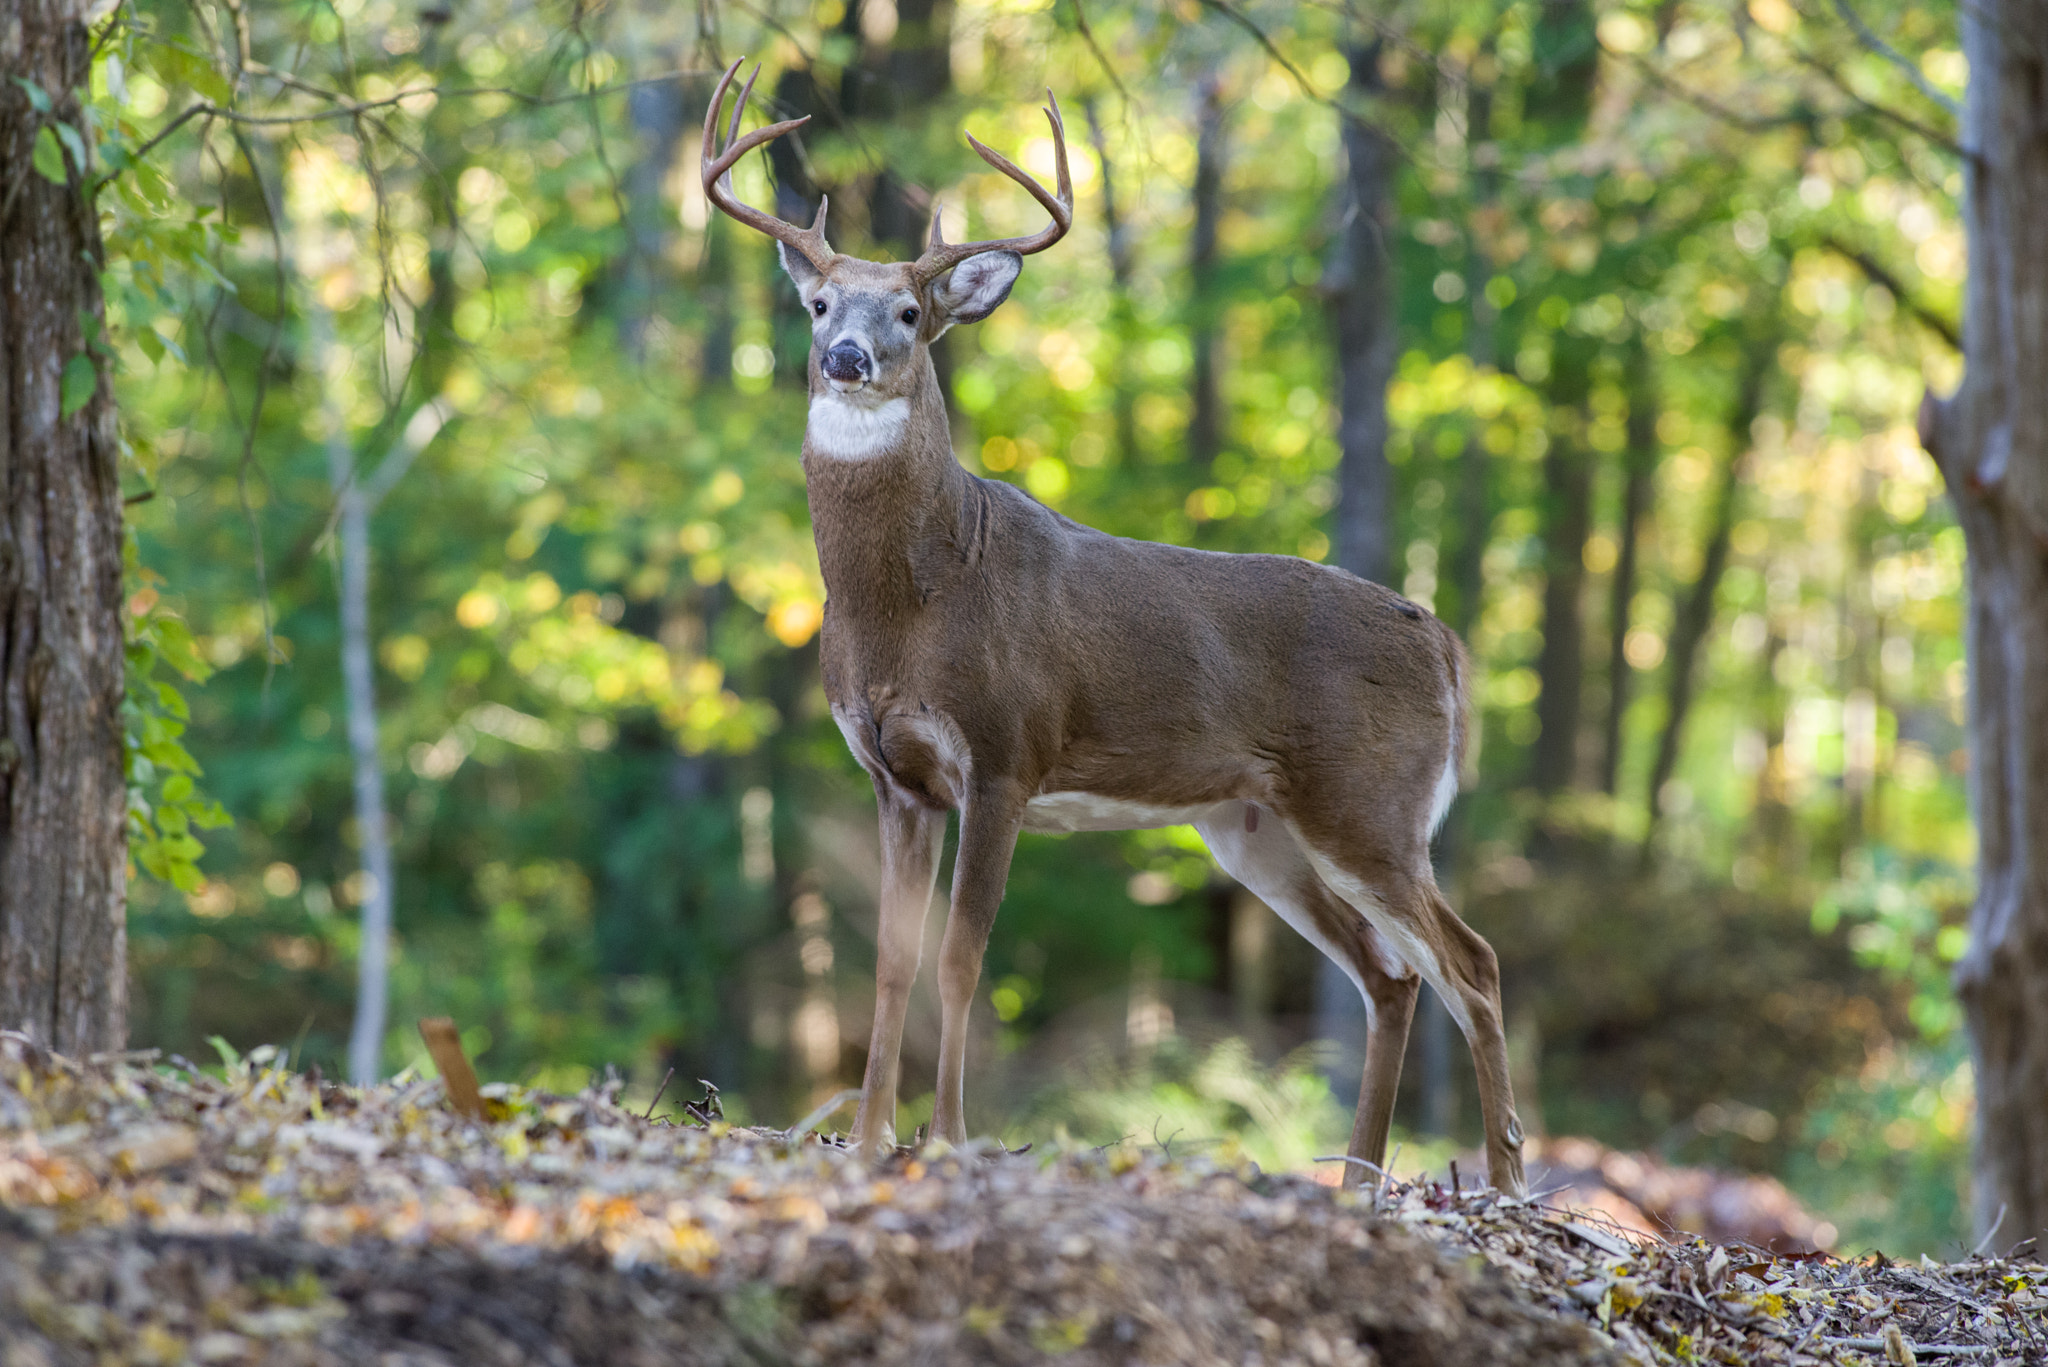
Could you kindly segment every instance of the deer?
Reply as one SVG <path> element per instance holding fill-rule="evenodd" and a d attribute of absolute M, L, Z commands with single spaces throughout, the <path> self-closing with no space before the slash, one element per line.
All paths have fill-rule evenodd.
<path fill-rule="evenodd" d="M 739 60 L 724 72 L 705 115 L 700 176 L 709 203 L 770 238 L 811 322 L 807 419 L 801 458 L 826 600 L 818 650 L 829 711 L 876 793 L 881 848 L 875 1013 L 851 1145 L 869 1160 L 895 1153 L 899 1053 L 949 814 L 958 813 L 958 838 L 936 972 L 942 1025 L 931 1137 L 959 1146 L 968 1140 L 964 1103 L 970 1013 L 1019 834 L 1194 826 L 1218 863 L 1340 967 L 1361 993 L 1369 1014 L 1363 1076 L 1342 1184 L 1380 1170 L 1420 981 L 1443 999 L 1475 1059 L 1491 1185 L 1512 1197 L 1526 1194 L 1494 951 L 1457 916 L 1435 882 L 1428 847 L 1460 787 L 1475 727 L 1466 648 L 1451 628 L 1392 590 L 1322 563 L 1283 555 L 1227 554 L 1111 536 L 1070 520 L 1009 483 L 974 476 L 956 459 L 930 347 L 951 327 L 982 321 L 1006 300 L 1027 256 L 1048 250 L 1072 228 L 1074 197 L 1061 111 L 1048 90 L 1056 191 L 967 134 L 978 156 L 1037 200 L 1052 222 L 1032 236 L 947 243 L 935 205 L 927 249 L 914 262 L 874 262 L 835 252 L 826 241 L 827 199 L 807 229 L 751 207 L 734 194 L 729 172 L 745 154 L 802 126 L 798 117 L 740 132 L 759 64 L 740 91 L 722 141 L 718 124 Z"/>

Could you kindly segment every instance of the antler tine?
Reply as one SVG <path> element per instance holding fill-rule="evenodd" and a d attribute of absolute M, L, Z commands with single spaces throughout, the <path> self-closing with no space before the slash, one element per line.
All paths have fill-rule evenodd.
<path fill-rule="evenodd" d="M 968 134 L 967 141 L 988 164 L 1025 188 L 1050 213 L 1052 224 L 1032 236 L 947 245 L 942 239 L 936 206 L 929 247 L 913 268 L 922 282 L 932 280 L 968 257 L 994 251 L 1010 251 L 1025 256 L 1051 247 L 1067 233 L 1072 225 L 1073 191 L 1062 117 L 1055 97 L 1048 89 L 1049 107 L 1044 109 L 1053 133 L 1057 176 L 1057 193 L 1050 191 L 1008 159 Z"/>
<path fill-rule="evenodd" d="M 826 268 L 835 255 L 824 236 L 828 203 L 822 200 L 812 226 L 807 230 L 747 205 L 733 192 L 729 172 L 746 153 L 808 122 L 807 116 L 768 125 L 740 138 L 741 119 L 760 71 L 758 62 L 739 94 L 722 150 L 717 146 L 719 114 L 730 85 L 744 59 L 735 61 L 724 73 L 715 90 L 705 116 L 701 157 L 702 184 L 708 199 L 728 215 L 794 248 L 821 271 Z"/>

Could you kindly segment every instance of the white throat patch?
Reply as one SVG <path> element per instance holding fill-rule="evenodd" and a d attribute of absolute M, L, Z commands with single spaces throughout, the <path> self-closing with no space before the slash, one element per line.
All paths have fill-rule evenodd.
<path fill-rule="evenodd" d="M 866 460 L 882 454 L 897 443 L 909 418 L 909 401 L 899 396 L 874 406 L 861 405 L 854 397 L 827 392 L 814 396 L 810 404 L 806 439 L 811 449 L 821 456 L 844 460 Z"/>

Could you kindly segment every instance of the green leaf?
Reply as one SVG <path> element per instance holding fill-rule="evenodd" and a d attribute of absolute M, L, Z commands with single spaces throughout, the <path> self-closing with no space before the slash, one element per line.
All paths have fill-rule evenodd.
<path fill-rule="evenodd" d="M 83 352 L 69 359 L 64 368 L 60 384 L 61 416 L 67 420 L 79 411 L 92 398 L 96 388 L 97 376 L 90 356 Z"/>
<path fill-rule="evenodd" d="M 202 58 L 181 48 L 170 47 L 159 50 L 159 59 L 164 70 L 191 87 L 201 97 L 218 106 L 224 106 L 231 102 L 231 91 L 227 80 Z"/>
<path fill-rule="evenodd" d="M 135 333 L 137 344 L 152 364 L 160 363 L 165 353 L 163 339 L 153 328 L 143 327 Z"/>
<path fill-rule="evenodd" d="M 81 174 L 89 168 L 89 156 L 85 141 L 81 134 L 69 122 L 59 121 L 53 124 L 57 135 L 71 154 Z"/>
<path fill-rule="evenodd" d="M 33 107 L 38 113 L 47 114 L 52 110 L 52 102 L 50 97 L 37 82 L 27 78 L 16 76 L 12 78 L 25 92 Z"/>
<path fill-rule="evenodd" d="M 221 1035 L 208 1036 L 207 1042 L 217 1051 L 226 1069 L 233 1070 L 241 1066 L 241 1055 Z"/>
<path fill-rule="evenodd" d="M 176 773 L 167 778 L 162 786 L 161 795 L 164 801 L 183 804 L 193 796 L 194 786 L 192 778 L 188 774 Z"/>
<path fill-rule="evenodd" d="M 52 183 L 61 186 L 69 184 L 69 175 L 58 140 L 50 127 L 44 126 L 38 130 L 33 146 L 31 159 L 34 169 Z"/>

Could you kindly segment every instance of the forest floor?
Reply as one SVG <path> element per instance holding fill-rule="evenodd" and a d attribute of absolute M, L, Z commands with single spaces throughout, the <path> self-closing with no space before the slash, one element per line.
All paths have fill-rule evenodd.
<path fill-rule="evenodd" d="M 2048 1363 L 2048 1267 L 1980 1257 L 1948 1265 L 1775 1256 L 1737 1245 L 1660 1241 L 1570 1212 L 1430 1183 L 1384 1184 L 1349 1194 L 1221 1158 L 1134 1147 L 1050 1154 L 928 1149 L 871 1168 L 818 1136 L 726 1126 L 708 1097 L 675 1121 L 631 1114 L 602 1086 L 573 1097 L 485 1087 L 480 1120 L 456 1114 L 437 1080 L 354 1090 L 287 1071 L 263 1050 L 213 1076 L 138 1055 L 73 1062 L 0 1031 L 0 1367 L 172 1362 L 317 1364 L 1066 1363 L 1542 1364 L 1639 1362 Z"/>

